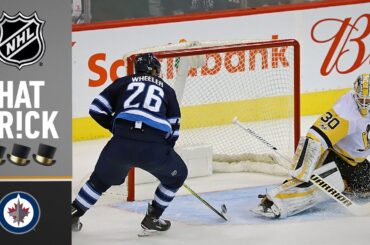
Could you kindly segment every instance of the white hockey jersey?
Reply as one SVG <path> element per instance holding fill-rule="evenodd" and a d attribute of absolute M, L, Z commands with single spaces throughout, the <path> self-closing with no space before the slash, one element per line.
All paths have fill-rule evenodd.
<path fill-rule="evenodd" d="M 309 131 L 307 136 L 321 143 L 323 153 L 330 147 L 348 159 L 350 164 L 354 166 L 363 161 L 369 156 L 370 152 L 369 131 L 370 133 L 370 113 L 363 117 L 360 113 L 354 97 L 354 92 L 350 91 L 341 97 L 334 106 L 319 118 L 316 121 Z"/>

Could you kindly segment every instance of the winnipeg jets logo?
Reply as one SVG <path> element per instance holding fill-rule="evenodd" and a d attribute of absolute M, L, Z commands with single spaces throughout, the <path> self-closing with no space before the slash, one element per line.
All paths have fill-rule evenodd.
<path fill-rule="evenodd" d="M 34 229 L 38 223 L 40 216 L 40 208 L 38 203 L 34 197 L 27 193 L 23 192 L 12 192 L 4 197 L 0 202 L 0 225 L 7 231 L 14 234 L 22 234 L 27 233 Z"/>
<path fill-rule="evenodd" d="M 45 21 L 39 19 L 36 12 L 29 16 L 25 16 L 20 12 L 14 16 L 10 16 L 4 12 L 0 19 L 0 61 L 11 66 L 15 66 L 19 69 L 25 66 L 34 64 L 40 60 L 44 54 L 45 50 L 45 43 L 43 35 L 43 28 Z"/>

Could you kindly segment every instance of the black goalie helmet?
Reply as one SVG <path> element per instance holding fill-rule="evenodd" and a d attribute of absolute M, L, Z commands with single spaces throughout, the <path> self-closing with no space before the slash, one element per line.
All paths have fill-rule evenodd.
<path fill-rule="evenodd" d="M 139 54 L 136 56 L 135 63 L 135 72 L 141 74 L 139 73 L 143 73 L 145 74 L 159 76 L 160 74 L 161 69 L 161 65 L 158 59 L 151 53 L 145 53 L 143 54 Z"/>

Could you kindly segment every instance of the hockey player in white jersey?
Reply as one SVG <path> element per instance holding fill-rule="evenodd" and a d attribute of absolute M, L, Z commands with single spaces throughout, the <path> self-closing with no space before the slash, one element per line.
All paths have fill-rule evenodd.
<path fill-rule="evenodd" d="M 283 184 L 269 191 L 264 195 L 259 195 L 261 202 L 252 212 L 270 218 L 283 218 L 294 215 L 314 206 L 330 198 L 309 181 L 310 177 L 314 173 L 321 176 L 323 178 L 338 190 L 365 196 L 370 194 L 370 164 L 367 158 L 370 154 L 370 74 L 362 74 L 354 81 L 354 89 L 342 96 L 331 109 L 318 118 L 308 132 L 306 136 L 301 139 L 295 153 L 292 166 L 290 172 L 291 178 L 286 180 Z"/>

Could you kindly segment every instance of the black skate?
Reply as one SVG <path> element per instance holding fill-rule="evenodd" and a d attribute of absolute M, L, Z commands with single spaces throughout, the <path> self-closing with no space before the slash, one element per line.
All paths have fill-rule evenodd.
<path fill-rule="evenodd" d="M 260 195 L 257 197 L 262 198 L 261 203 L 255 208 L 250 210 L 254 213 L 265 217 L 272 218 L 279 218 L 280 216 L 280 211 L 277 207 L 272 201 L 268 199 L 266 195 Z"/>
<path fill-rule="evenodd" d="M 165 220 L 158 218 L 154 215 L 154 209 L 152 205 L 148 203 L 148 209 L 146 215 L 142 221 L 141 224 L 142 229 L 143 227 L 142 233 L 138 234 L 139 237 L 149 236 L 149 235 L 157 232 L 161 232 L 166 231 L 170 228 L 171 224 L 171 222 L 167 220 Z"/>
<path fill-rule="evenodd" d="M 78 216 L 76 215 L 77 211 L 77 210 L 72 204 L 71 206 L 71 228 L 73 232 L 77 232 L 81 230 L 83 225 L 80 221 Z"/>

